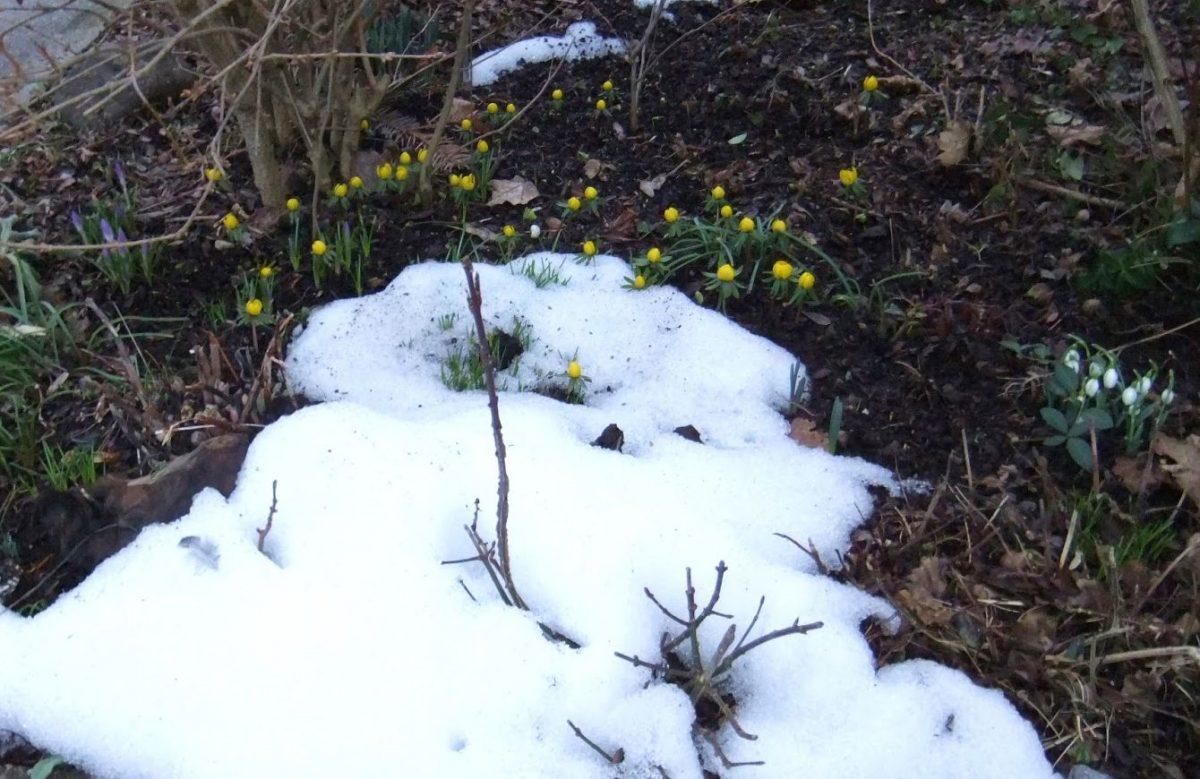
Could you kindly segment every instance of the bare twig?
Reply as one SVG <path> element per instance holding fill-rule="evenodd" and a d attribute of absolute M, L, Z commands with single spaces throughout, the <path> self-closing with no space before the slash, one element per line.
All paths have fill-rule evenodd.
<path fill-rule="evenodd" d="M 801 544 L 787 534 L 777 532 L 773 534 L 790 542 L 812 559 L 818 571 L 821 575 L 828 575 L 829 569 L 824 563 L 810 537 L 808 547 Z"/>
<path fill-rule="evenodd" d="M 625 758 L 625 754 L 623 748 L 618 747 L 616 751 L 611 754 L 605 750 L 585 735 L 580 728 L 575 725 L 570 719 L 566 721 L 577 737 L 581 740 L 597 753 L 604 757 L 607 762 L 613 765 L 621 764 Z"/>
<path fill-rule="evenodd" d="M 1026 177 L 1020 177 L 1016 179 L 1021 185 L 1033 190 L 1061 196 L 1091 205 L 1100 206 L 1115 209 L 1120 209 L 1125 205 L 1117 200 L 1089 194 L 1081 192 L 1047 182 Z"/>
<path fill-rule="evenodd" d="M 265 541 L 273 526 L 273 521 L 277 508 L 277 480 L 272 480 L 272 499 L 265 527 L 257 529 L 258 537 L 257 548 L 260 553 L 264 553 Z"/>

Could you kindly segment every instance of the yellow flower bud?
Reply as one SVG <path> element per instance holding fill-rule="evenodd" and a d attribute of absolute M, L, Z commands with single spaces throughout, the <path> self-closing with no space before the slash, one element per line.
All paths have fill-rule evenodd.
<path fill-rule="evenodd" d="M 245 303 L 245 312 L 249 317 L 254 318 L 262 314 L 263 308 L 263 304 L 261 300 L 257 298 L 252 298 Z"/>
<path fill-rule="evenodd" d="M 274 272 L 272 266 L 264 266 L 259 269 L 259 274 L 260 278 L 264 279 L 268 279 L 272 277 Z"/>
<path fill-rule="evenodd" d="M 354 189 L 361 189 L 364 184 L 363 180 L 358 176 L 352 176 L 349 181 L 350 187 Z"/>
<path fill-rule="evenodd" d="M 858 179 L 857 169 L 852 167 L 853 168 L 841 169 L 839 172 L 839 179 L 844 186 L 849 187 L 855 184 Z"/>
<path fill-rule="evenodd" d="M 775 262 L 772 267 L 772 274 L 774 278 L 781 281 L 785 281 L 791 278 L 794 270 L 792 264 L 782 259 Z"/>
<path fill-rule="evenodd" d="M 771 230 L 776 233 L 784 233 L 787 229 L 787 223 L 782 219 L 774 219 L 771 224 Z"/>
<path fill-rule="evenodd" d="M 580 210 L 582 204 L 579 198 L 575 196 L 571 196 L 566 202 L 568 208 L 572 211 L 576 211 Z"/>
<path fill-rule="evenodd" d="M 601 86 L 602 91 L 607 92 L 611 92 L 614 87 L 612 80 L 606 80 Z"/>
<path fill-rule="evenodd" d="M 725 218 L 729 218 L 733 216 L 733 209 L 731 205 L 727 203 L 721 206 L 720 211 L 720 216 Z"/>
<path fill-rule="evenodd" d="M 230 212 L 225 215 L 222 221 L 226 230 L 231 231 L 236 230 L 240 223 L 239 219 L 234 213 Z"/>
<path fill-rule="evenodd" d="M 337 197 L 341 198 L 346 196 L 348 193 L 348 189 L 347 185 L 343 183 L 338 183 L 333 189 L 333 194 Z"/>
<path fill-rule="evenodd" d="M 398 166 L 394 172 L 394 176 L 397 181 L 403 181 L 407 179 L 409 173 L 408 168 L 403 166 Z"/>
<path fill-rule="evenodd" d="M 719 185 L 714 187 L 711 191 L 712 198 L 715 200 L 720 201 L 725 199 L 726 193 L 722 186 Z"/>
<path fill-rule="evenodd" d="M 448 180 L 451 187 L 459 186 L 461 182 L 461 176 L 458 174 L 450 174 Z"/>
<path fill-rule="evenodd" d="M 800 287 L 806 290 L 811 289 L 815 284 L 815 278 L 814 274 L 808 271 L 804 271 L 799 277 L 797 282 Z"/>
<path fill-rule="evenodd" d="M 476 179 L 474 174 L 466 174 L 460 178 L 460 185 L 463 190 L 469 192 L 473 191 L 476 186 Z"/>
<path fill-rule="evenodd" d="M 597 110 L 602 112 L 607 109 L 607 101 L 602 98 L 596 101 L 595 106 Z"/>
<path fill-rule="evenodd" d="M 592 186 L 587 186 L 584 191 L 584 198 L 587 200 L 593 200 L 597 198 L 598 194 L 598 190 Z"/>
<path fill-rule="evenodd" d="M 314 255 L 323 256 L 327 250 L 327 245 L 323 240 L 317 239 L 312 244 L 311 250 Z"/>
<path fill-rule="evenodd" d="M 360 121 L 360 128 L 363 132 L 369 130 L 370 124 L 368 119 L 364 118 Z"/>
<path fill-rule="evenodd" d="M 594 241 L 590 240 L 585 240 L 582 245 L 582 253 L 586 256 L 591 257 L 596 255 L 597 251 L 597 247 Z"/>
<path fill-rule="evenodd" d="M 649 263 L 653 264 L 658 262 L 661 260 L 662 254 L 660 248 L 655 247 L 648 250 L 646 257 Z"/>
<path fill-rule="evenodd" d="M 377 167 L 376 171 L 378 179 L 385 180 L 390 180 L 393 176 L 393 167 L 388 163 L 383 163 Z"/>
<path fill-rule="evenodd" d="M 505 106 L 505 112 L 509 114 L 514 114 L 517 112 L 517 108 L 515 104 L 510 102 Z"/>
<path fill-rule="evenodd" d="M 487 113 L 491 114 L 495 114 L 499 112 L 499 107 L 497 103 L 493 102 L 489 102 L 486 107 Z"/>
<path fill-rule="evenodd" d="M 754 219 L 747 216 L 741 218 L 738 225 L 740 232 L 747 233 L 754 231 L 756 227 L 756 223 Z"/>
<path fill-rule="evenodd" d="M 664 220 L 669 223 L 674 223 L 679 219 L 680 213 L 676 207 L 668 207 L 663 214 Z"/>
<path fill-rule="evenodd" d="M 877 90 L 879 85 L 879 81 L 877 77 L 873 75 L 868 75 L 863 82 L 863 89 L 868 92 L 873 92 Z"/>
<path fill-rule="evenodd" d="M 551 95 L 551 99 L 557 101 L 561 101 L 564 96 L 563 89 L 557 88 L 552 91 Z"/>
<path fill-rule="evenodd" d="M 503 235 L 508 238 L 513 238 L 516 234 L 516 229 L 513 225 L 505 224 L 502 229 Z"/>
<path fill-rule="evenodd" d="M 208 167 L 205 171 L 205 176 L 208 181 L 212 183 L 215 183 L 219 181 L 223 178 L 223 173 L 217 167 Z"/>
<path fill-rule="evenodd" d="M 572 380 L 578 380 L 582 375 L 582 368 L 579 362 L 575 360 L 571 360 L 568 364 L 566 371 L 567 376 Z"/>
<path fill-rule="evenodd" d="M 289 212 L 295 212 L 299 210 L 301 203 L 299 199 L 294 197 L 292 197 L 286 200 L 286 207 Z"/>
<path fill-rule="evenodd" d="M 726 263 L 720 266 L 717 271 L 717 278 L 722 282 L 732 282 L 736 276 L 736 272 L 731 264 Z"/>
<path fill-rule="evenodd" d="M 476 144 L 476 151 L 481 154 L 486 154 L 489 150 L 489 145 L 486 140 L 480 139 Z"/>
<path fill-rule="evenodd" d="M 637 275 L 633 281 L 633 286 L 637 289 L 644 289 L 646 285 L 646 278 L 642 275 Z"/>
<path fill-rule="evenodd" d="M 400 155 L 399 160 L 400 164 L 404 165 L 408 165 L 412 163 L 412 157 L 408 151 L 403 151 Z"/>
<path fill-rule="evenodd" d="M 417 160 L 419 163 L 423 163 L 427 161 L 428 155 L 428 149 L 422 148 L 417 151 Z"/>
<path fill-rule="evenodd" d="M 461 120 L 460 126 L 462 130 L 466 131 L 470 131 L 472 128 L 472 122 L 469 118 L 465 118 Z"/>

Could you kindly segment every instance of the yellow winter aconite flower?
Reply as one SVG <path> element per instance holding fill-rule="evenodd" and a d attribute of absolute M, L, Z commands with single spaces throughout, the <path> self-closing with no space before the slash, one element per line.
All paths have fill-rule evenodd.
<path fill-rule="evenodd" d="M 323 256 L 327 250 L 327 245 L 323 240 L 317 239 L 312 243 L 311 250 L 314 255 Z"/>
<path fill-rule="evenodd" d="M 728 218 L 732 217 L 733 213 L 733 207 L 729 204 L 723 204 L 719 212 L 721 217 Z"/>
<path fill-rule="evenodd" d="M 653 264 L 659 262 L 661 259 L 662 254 L 660 248 L 655 247 L 648 250 L 646 257 L 649 263 Z"/>
<path fill-rule="evenodd" d="M 403 166 L 400 166 L 395 169 L 394 176 L 397 181 L 403 181 L 407 179 L 409 173 L 408 168 Z"/>
<path fill-rule="evenodd" d="M 394 172 L 392 166 L 388 163 L 383 163 L 377 167 L 376 171 L 378 179 L 385 180 L 390 180 L 393 176 Z"/>
<path fill-rule="evenodd" d="M 428 149 L 422 148 L 417 151 L 417 160 L 419 163 L 423 163 L 427 161 L 428 155 Z"/>
<path fill-rule="evenodd" d="M 448 180 L 450 186 L 455 187 L 459 186 L 461 182 L 461 176 L 458 174 L 450 174 Z"/>
<path fill-rule="evenodd" d="M 879 81 L 877 77 L 873 75 L 869 75 L 864 78 L 863 85 L 864 90 L 868 92 L 873 92 L 877 90 L 879 86 Z"/>
<path fill-rule="evenodd" d="M 466 174 L 460 178 L 460 186 L 464 191 L 469 192 L 473 191 L 476 186 L 476 178 L 474 174 Z"/>
<path fill-rule="evenodd" d="M 644 289 L 646 285 L 646 278 L 642 275 L 637 275 L 633 281 L 633 286 L 637 289 Z"/>
<path fill-rule="evenodd" d="M 505 112 L 509 114 L 515 114 L 517 110 L 516 104 L 509 102 L 505 108 Z"/>
<path fill-rule="evenodd" d="M 596 101 L 595 106 L 597 110 L 602 112 L 607 109 L 607 101 L 602 98 Z"/>
<path fill-rule="evenodd" d="M 513 225 L 505 224 L 502 229 L 503 235 L 508 238 L 513 238 L 516 234 L 516 229 Z"/>
<path fill-rule="evenodd" d="M 669 223 L 674 223 L 679 219 L 680 213 L 676 207 L 668 207 L 663 213 L 664 220 Z"/>
<path fill-rule="evenodd" d="M 851 168 L 841 169 L 839 172 L 839 179 L 844 186 L 849 187 L 855 184 L 858 180 L 857 168 Z"/>
<path fill-rule="evenodd" d="M 592 186 L 587 186 L 584 191 L 584 198 L 587 200 L 594 200 L 598 195 L 598 190 Z"/>
<path fill-rule="evenodd" d="M 472 122 L 469 118 L 465 118 L 461 120 L 460 126 L 462 130 L 466 131 L 470 131 L 472 128 Z"/>
<path fill-rule="evenodd" d="M 205 176 L 208 181 L 212 183 L 215 183 L 219 181 L 223 178 L 223 174 L 218 168 L 212 167 L 208 167 L 205 171 Z"/>
<path fill-rule="evenodd" d="M 567 366 L 566 373 L 569 378 L 573 380 L 579 379 L 582 375 L 582 368 L 580 364 L 577 360 L 570 360 Z"/>
<path fill-rule="evenodd" d="M 719 267 L 716 274 L 718 279 L 722 282 L 732 282 L 736 276 L 736 272 L 731 264 L 726 263 Z"/>
<path fill-rule="evenodd" d="M 576 211 L 580 210 L 582 204 L 579 198 L 575 196 L 571 196 L 566 202 L 568 208 L 572 211 Z"/>
<path fill-rule="evenodd" d="M 408 165 L 412 163 L 412 157 L 408 151 L 404 151 L 400 154 L 399 161 L 402 165 Z"/>
<path fill-rule="evenodd" d="M 720 201 L 725 199 L 726 193 L 722 186 L 719 185 L 714 187 L 711 191 L 712 198 L 715 200 Z"/>
<path fill-rule="evenodd" d="M 226 230 L 231 231 L 236 230 L 240 223 L 239 219 L 234 213 L 230 212 L 225 215 L 222 221 Z"/>
<path fill-rule="evenodd" d="M 360 189 L 363 187 L 364 183 L 361 177 L 357 176 L 350 177 L 349 183 L 350 187 L 354 189 Z"/>
<path fill-rule="evenodd" d="M 782 259 L 775 262 L 772 267 L 772 274 L 774 278 L 783 281 L 790 279 L 794 270 L 792 264 Z"/>
<path fill-rule="evenodd" d="M 551 95 L 551 99 L 557 101 L 561 101 L 564 96 L 563 89 L 557 88 L 552 91 Z"/>
<path fill-rule="evenodd" d="M 806 290 L 811 289 L 815 284 L 815 278 L 814 274 L 808 271 L 804 271 L 799 277 L 797 282 L 800 287 Z"/>
<path fill-rule="evenodd" d="M 370 124 L 368 119 L 364 118 L 360 121 L 360 128 L 363 132 L 369 130 Z"/>
<path fill-rule="evenodd" d="M 597 251 L 597 247 L 594 241 L 590 240 L 585 240 L 582 245 L 582 253 L 588 257 L 592 257 L 596 255 Z"/>
<path fill-rule="evenodd" d="M 787 223 L 782 219 L 774 219 L 771 224 L 771 230 L 776 233 L 782 233 L 787 231 Z"/>
<path fill-rule="evenodd" d="M 602 91 L 609 92 L 613 90 L 614 86 L 612 80 L 606 80 L 601 86 Z"/>
<path fill-rule="evenodd" d="M 346 196 L 348 193 L 348 189 L 347 185 L 343 183 L 338 183 L 333 189 L 333 194 L 337 197 L 341 198 Z"/>
<path fill-rule="evenodd" d="M 739 230 L 744 233 L 752 232 L 757 227 L 754 219 L 745 215 L 739 222 Z"/>
<path fill-rule="evenodd" d="M 491 114 L 495 114 L 499 112 L 499 107 L 497 103 L 493 102 L 489 102 L 486 107 L 487 113 Z"/>
<path fill-rule="evenodd" d="M 248 316 L 252 318 L 259 316 L 263 310 L 263 304 L 261 300 L 257 298 L 252 298 L 245 303 L 245 311 Z"/>
<path fill-rule="evenodd" d="M 289 212 L 294 212 L 298 211 L 301 205 L 300 199 L 293 197 L 287 199 L 286 203 L 286 207 Z"/>
<path fill-rule="evenodd" d="M 260 278 L 264 279 L 268 279 L 272 277 L 274 272 L 272 266 L 264 266 L 259 269 L 259 274 Z"/>
<path fill-rule="evenodd" d="M 480 139 L 476 144 L 476 151 L 481 154 L 484 154 L 488 152 L 490 147 L 486 140 Z"/>

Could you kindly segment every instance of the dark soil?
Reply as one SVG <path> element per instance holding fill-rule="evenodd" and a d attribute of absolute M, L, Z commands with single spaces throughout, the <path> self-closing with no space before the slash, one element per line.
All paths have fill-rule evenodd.
<path fill-rule="evenodd" d="M 1160 250 L 1148 281 L 1113 270 L 1112 252 L 1162 233 L 1180 164 L 1161 151 L 1170 133 L 1144 114 L 1149 88 L 1139 39 L 1125 4 L 1100 13 L 1090 4 L 894 1 L 872 10 L 876 52 L 863 3 L 751 3 L 727 9 L 681 4 L 660 28 L 654 46 L 667 51 L 646 79 L 640 134 L 628 128 L 629 66 L 614 59 L 566 64 L 548 83 L 567 93 L 561 108 L 549 105 L 546 67 L 529 67 L 469 96 L 475 103 L 541 100 L 495 140 L 498 177 L 535 181 L 543 246 L 575 247 L 592 238 L 603 251 L 629 256 L 661 242 L 661 214 L 668 205 L 698 215 L 711 187 L 720 183 L 740 212 L 764 215 L 780 207 L 792 233 L 809 236 L 856 282 L 858 294 L 848 296 L 816 256 L 800 258 L 818 275 L 818 297 L 801 308 L 783 308 L 758 290 L 729 304 L 729 317 L 797 354 L 813 377 L 811 402 L 798 413 L 824 431 L 836 399 L 844 408 L 841 449 L 932 485 L 927 495 L 883 498 L 835 575 L 896 602 L 908 621 L 896 636 L 867 628 L 881 665 L 919 657 L 947 663 L 1004 692 L 1042 732 L 1048 756 L 1061 767 L 1085 762 L 1118 776 L 1200 776 L 1200 665 L 1193 654 L 1141 650 L 1197 646 L 1200 624 L 1197 503 L 1157 458 L 1138 461 L 1131 479 L 1106 443 L 1095 474 L 1080 471 L 1061 448 L 1044 448 L 1042 380 L 1051 368 L 1011 346 L 1045 344 L 1052 359 L 1078 338 L 1120 351 L 1122 364 L 1174 370 L 1177 402 L 1162 432 L 1181 439 L 1195 430 L 1199 356 L 1196 244 Z M 69 355 L 69 392 L 44 392 L 38 439 L 62 447 L 92 445 L 108 474 L 143 475 L 217 432 L 256 429 L 295 408 L 269 358 L 282 354 L 293 315 L 355 291 L 346 277 L 317 290 L 306 268 L 292 272 L 285 230 L 257 202 L 245 156 L 232 149 L 226 178 L 190 239 L 165 249 L 156 281 L 122 296 L 82 259 L 50 254 L 37 262 L 48 293 L 62 305 L 92 297 L 109 318 L 136 334 L 144 376 L 140 388 L 126 379 L 122 351 L 104 334 Z M 215 127 L 210 108 L 191 106 L 171 119 L 175 142 L 196 156 L 179 161 L 163 130 L 145 118 L 78 136 L 56 128 L 22 146 L 0 175 L 0 201 L 49 242 L 74 242 L 68 212 L 111 190 L 115 158 L 140 193 L 139 226 L 145 236 L 174 229 L 195 205 L 206 144 Z M 366 268 L 367 290 L 383 286 L 412 261 L 445 257 L 460 246 L 459 213 L 447 200 L 419 210 L 404 198 L 374 197 L 362 209 L 377 219 L 376 248 Z M 487 45 L 592 19 L 604 34 L 637 40 L 647 18 L 624 0 L 572 3 L 486 3 L 478 32 L 494 32 Z M 403 97 L 375 122 L 363 156 L 363 175 L 426 137 L 441 100 L 438 82 Z M 52 530 L 36 517 L 34 491 L 13 486 L 0 529 L 11 535 L 22 577 L 15 598 L 59 564 Z M 235 279 L 266 264 L 277 270 L 276 327 L 236 324 Z M 1197 23 L 1180 2 L 1152 2 L 1170 54 L 1200 51 Z M 937 162 L 946 106 L 975 130 L 971 150 L 959 165 Z M 1066 111 L 1103 130 L 1094 140 L 1065 146 L 1045 129 L 1051 110 Z M 601 212 L 557 225 L 557 204 L 591 184 L 606 198 Z M 468 220 L 486 231 L 523 223 L 524 207 L 472 207 Z M 228 209 L 239 209 L 252 234 L 248 245 L 217 249 L 218 221 Z M 1167 520 L 1166 541 L 1140 554 L 1118 556 L 1147 523 Z M 869 73 L 883 78 L 887 97 L 856 117 L 852 105 Z M 104 333 L 105 324 L 90 307 L 71 310 L 79 333 Z M 838 182 L 838 169 L 856 166 L 867 193 L 858 201 Z M 35 604 L 43 605 L 87 572 L 60 571 Z M 605 78 L 617 91 L 606 115 L 592 108 Z M 1065 174 L 1064 154 L 1087 163 L 1082 178 Z M 672 280 L 690 293 L 699 287 L 698 271 Z M 667 174 L 652 197 L 638 185 Z"/>

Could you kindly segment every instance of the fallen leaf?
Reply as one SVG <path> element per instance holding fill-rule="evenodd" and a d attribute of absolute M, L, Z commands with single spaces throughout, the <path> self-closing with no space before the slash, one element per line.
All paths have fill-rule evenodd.
<path fill-rule="evenodd" d="M 829 438 L 827 432 L 817 429 L 813 421 L 803 417 L 797 417 L 791 422 L 789 437 L 804 447 L 824 450 L 828 448 Z"/>
<path fill-rule="evenodd" d="M 899 604 L 911 613 L 922 623 L 928 625 L 945 625 L 950 623 L 956 611 L 940 599 L 946 592 L 945 574 L 946 562 L 943 558 L 927 557 L 909 574 L 907 584 L 897 592 L 896 599 Z"/>
<path fill-rule="evenodd" d="M 1105 127 L 1098 125 L 1080 124 L 1071 126 L 1051 125 L 1047 126 L 1047 133 L 1065 147 L 1079 144 L 1096 145 L 1100 144 L 1106 132 Z"/>
<path fill-rule="evenodd" d="M 587 160 L 584 166 L 584 174 L 589 179 L 594 179 L 600 173 L 603 166 L 599 159 L 592 157 Z"/>
<path fill-rule="evenodd" d="M 539 192 L 533 183 L 519 176 L 511 179 L 492 179 L 492 193 L 487 205 L 501 205 L 505 204 L 518 205 L 527 204 L 539 196 Z"/>
<path fill-rule="evenodd" d="M 1186 441 L 1160 434 L 1151 442 L 1151 451 L 1174 461 L 1174 464 L 1164 464 L 1163 469 L 1171 478 L 1179 489 L 1185 493 L 1196 505 L 1200 507 L 1200 435 L 1189 435 Z"/>
<path fill-rule="evenodd" d="M 660 174 L 650 179 L 639 182 L 639 189 L 648 197 L 653 197 L 664 184 L 666 180 L 666 174 Z"/>
<path fill-rule="evenodd" d="M 866 110 L 860 105 L 856 99 L 847 99 L 834 107 L 834 113 L 843 118 L 852 121 L 862 115 L 866 114 Z"/>
<path fill-rule="evenodd" d="M 452 124 L 457 125 L 465 118 L 469 118 L 473 116 L 476 110 L 474 103 L 472 101 L 455 97 L 452 104 L 448 120 Z"/>
<path fill-rule="evenodd" d="M 940 151 L 937 157 L 938 162 L 945 167 L 952 167 L 959 164 L 966 158 L 969 148 L 972 135 L 972 129 L 970 124 L 961 120 L 951 120 L 938 137 L 937 144 Z"/>
<path fill-rule="evenodd" d="M 485 241 L 497 241 L 501 236 L 498 232 L 473 224 L 467 223 L 463 228 L 464 232 L 468 234 L 479 238 Z"/>

